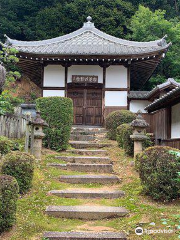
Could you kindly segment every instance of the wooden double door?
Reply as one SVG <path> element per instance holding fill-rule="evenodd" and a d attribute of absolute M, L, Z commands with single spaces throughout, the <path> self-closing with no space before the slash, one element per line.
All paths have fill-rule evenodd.
<path fill-rule="evenodd" d="M 69 89 L 68 92 L 68 97 L 72 99 L 73 100 L 74 112 L 74 124 L 77 125 L 91 125 L 98 126 L 102 125 L 102 89 Z"/>

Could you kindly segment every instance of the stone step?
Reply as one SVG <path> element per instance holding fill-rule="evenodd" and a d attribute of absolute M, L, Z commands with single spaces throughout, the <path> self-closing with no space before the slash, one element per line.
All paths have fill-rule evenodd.
<path fill-rule="evenodd" d="M 63 175 L 59 177 L 60 182 L 62 182 L 76 184 L 90 184 L 94 183 L 101 184 L 117 184 L 121 182 L 121 179 L 114 175 Z"/>
<path fill-rule="evenodd" d="M 48 206 L 46 209 L 46 214 L 50 216 L 62 218 L 75 219 L 94 220 L 96 220 L 108 218 L 115 218 L 122 217 L 128 214 L 128 212 L 125 208 L 121 207 L 114 207 L 102 206 L 98 206 L 94 205 L 96 206 Z"/>
<path fill-rule="evenodd" d="M 88 156 L 84 157 L 76 156 L 78 157 L 72 156 L 56 156 L 56 158 L 61 160 L 64 161 L 72 163 L 76 163 L 91 164 L 95 163 L 98 164 L 96 163 L 105 164 L 112 164 L 112 160 L 111 162 L 110 158 L 106 157 L 96 157 Z"/>
<path fill-rule="evenodd" d="M 74 134 L 74 132 L 89 133 L 107 133 L 107 130 L 105 128 L 99 127 L 72 127 L 72 131 Z"/>
<path fill-rule="evenodd" d="M 84 164 L 74 163 L 62 164 L 52 163 L 47 165 L 50 166 L 58 168 L 65 170 L 71 171 L 84 172 L 89 172 L 106 173 L 113 173 L 113 165 L 111 164 Z"/>
<path fill-rule="evenodd" d="M 75 189 L 57 190 L 53 190 L 48 193 L 54 195 L 55 195 L 59 197 L 66 198 L 73 198 L 94 199 L 104 198 L 105 199 L 116 199 L 125 196 L 125 194 L 123 191 L 115 190 L 110 190 L 92 189 L 87 189 L 81 188 L 79 189 Z"/>
<path fill-rule="evenodd" d="M 96 155 L 94 156 L 98 155 L 101 155 L 106 156 L 107 154 L 107 152 L 108 151 L 99 149 L 97 150 L 81 149 L 72 149 L 70 150 L 66 150 L 67 153 L 69 153 L 83 155 L 89 156 Z"/>
<path fill-rule="evenodd" d="M 53 240 L 127 240 L 127 237 L 125 233 L 117 232 L 93 232 L 90 231 L 86 232 L 45 232 L 43 237 L 46 239 Z"/>
<path fill-rule="evenodd" d="M 94 141 L 95 140 L 95 136 L 93 135 L 83 135 L 75 134 L 71 134 L 70 140 L 75 141 Z"/>
<path fill-rule="evenodd" d="M 72 147 L 77 149 L 90 148 L 100 148 L 109 147 L 112 145 L 110 144 L 105 143 L 101 143 L 86 141 L 71 141 L 69 142 Z"/>

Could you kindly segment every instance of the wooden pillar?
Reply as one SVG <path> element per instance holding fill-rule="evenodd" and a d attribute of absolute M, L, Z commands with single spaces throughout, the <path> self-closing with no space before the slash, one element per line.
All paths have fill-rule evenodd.
<path fill-rule="evenodd" d="M 130 66 L 128 66 L 127 75 L 127 94 L 131 93 L 130 92 Z M 128 97 L 127 100 L 127 110 L 130 110 L 130 101 Z"/>
<path fill-rule="evenodd" d="M 72 64 L 73 63 L 64 62 L 66 63 L 61 63 L 61 64 L 65 69 L 65 77 L 64 81 L 65 87 L 65 97 L 67 97 L 68 93 L 68 87 L 67 83 L 68 79 L 68 69 Z"/>
<path fill-rule="evenodd" d="M 108 67 L 104 66 L 103 69 L 103 82 L 102 97 L 102 124 L 104 125 L 105 111 L 105 94 L 106 80 L 106 68 Z"/>
<path fill-rule="evenodd" d="M 69 67 L 65 66 L 65 96 L 66 98 L 68 93 L 67 92 L 67 87 L 68 73 L 68 68 Z"/>
<path fill-rule="evenodd" d="M 171 106 L 167 108 L 166 112 L 167 124 L 166 122 L 167 127 L 166 125 L 167 129 L 167 139 L 171 139 L 171 123 L 172 119 L 171 118 L 172 114 L 172 110 Z"/>

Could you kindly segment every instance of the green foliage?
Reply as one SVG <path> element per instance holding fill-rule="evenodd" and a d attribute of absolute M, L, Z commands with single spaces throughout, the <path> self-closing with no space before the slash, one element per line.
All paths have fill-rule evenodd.
<path fill-rule="evenodd" d="M 58 151 L 62 150 L 67 149 L 70 136 L 71 128 L 73 120 L 73 104 L 71 99 L 62 97 L 47 97 L 43 98 L 36 99 L 37 109 L 39 109 L 41 113 L 41 116 L 48 124 L 50 126 L 45 128 L 44 132 L 46 135 L 45 140 L 44 138 L 45 147 L 47 147 Z"/>
<path fill-rule="evenodd" d="M 7 175 L 0 175 L 0 234 L 6 230 L 13 226 L 16 220 L 16 204 L 17 202 L 19 189 L 18 184 L 15 178 Z"/>
<path fill-rule="evenodd" d="M 169 151 L 175 151 L 177 150 L 169 147 L 159 146 L 154 146 L 156 147 L 147 148 L 142 154 L 138 155 L 136 161 L 136 165 L 138 169 L 141 181 L 143 188 L 146 194 L 150 195 L 153 199 L 163 201 L 168 201 L 179 198 L 180 193 L 180 183 L 178 180 L 178 172 L 180 172 L 180 156 L 177 157 Z"/>
<path fill-rule="evenodd" d="M 138 41 L 151 41 L 156 40 L 161 38 L 167 34 L 168 36 L 168 41 L 172 41 L 172 46 L 170 47 L 165 59 L 162 62 L 159 67 L 157 73 L 156 71 L 157 77 L 157 82 L 159 79 L 159 74 L 163 80 L 169 77 L 173 77 L 180 80 L 180 63 L 179 59 L 180 53 L 180 23 L 177 19 L 169 20 L 165 19 L 165 11 L 159 10 L 153 12 L 148 8 L 143 7 L 145 6 L 140 6 L 138 10 L 131 20 L 130 28 L 132 32 L 131 39 Z M 154 86 L 148 85 L 145 87 L 150 89 Z"/>
<path fill-rule="evenodd" d="M 5 86 L 7 87 L 10 83 L 14 82 L 21 77 L 21 75 L 18 70 L 19 70 L 17 66 L 15 65 L 17 64 L 19 60 L 15 55 L 16 55 L 18 51 L 16 49 L 12 48 L 6 48 L 4 46 L 0 52 L 0 61 L 4 66 L 6 70 L 6 79 Z"/>
<path fill-rule="evenodd" d="M 11 140 L 6 137 L 2 136 L 0 136 L 0 153 L 3 155 L 8 153 L 12 150 L 13 146 L 13 142 Z"/>
<path fill-rule="evenodd" d="M 124 124 L 120 125 L 117 129 L 117 137 L 116 139 L 118 143 L 118 146 L 124 149 L 126 154 L 130 156 L 133 156 L 134 150 L 134 144 L 130 137 L 133 133 L 133 127 L 128 124 Z"/>
<path fill-rule="evenodd" d="M 0 115 L 3 114 L 9 113 L 12 114 L 14 113 L 14 107 L 20 104 L 21 102 L 22 104 L 22 100 L 20 98 L 14 97 L 8 92 L 10 91 L 3 91 L 1 95 L 0 96 Z"/>
<path fill-rule="evenodd" d="M 106 117 L 105 121 L 106 129 L 108 130 L 108 134 L 107 134 L 109 139 L 116 140 L 116 131 L 117 127 L 121 125 L 122 124 L 126 123 L 130 123 L 135 119 L 136 115 L 133 113 L 127 110 L 120 110 L 112 112 Z"/>
<path fill-rule="evenodd" d="M 32 184 L 33 175 L 34 169 L 34 157 L 31 155 L 27 153 L 16 151 L 17 152 L 13 152 L 9 153 L 4 157 L 2 167 L 2 173 L 8 175 L 15 177 L 18 183 L 20 193 L 24 194 L 25 193 L 31 188 Z"/>

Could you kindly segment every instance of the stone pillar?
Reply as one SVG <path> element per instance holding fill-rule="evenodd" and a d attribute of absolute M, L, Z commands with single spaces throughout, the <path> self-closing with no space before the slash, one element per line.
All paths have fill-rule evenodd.
<path fill-rule="evenodd" d="M 37 160 L 41 160 L 42 148 L 42 139 L 44 138 L 45 134 L 43 132 L 43 128 L 44 126 L 48 126 L 46 122 L 42 119 L 41 120 L 40 112 L 37 112 L 36 115 L 35 119 L 31 122 L 33 134 L 33 139 L 31 139 L 32 143 L 32 150 L 31 148 L 32 153 Z"/>
<path fill-rule="evenodd" d="M 134 142 L 134 158 L 135 158 L 137 154 L 141 153 L 143 150 L 143 141 L 147 139 L 148 137 L 146 135 L 146 128 L 150 125 L 143 119 L 142 114 L 142 112 L 138 110 L 136 119 L 133 121 L 132 121 L 131 125 L 133 128 L 133 135 L 130 136 L 130 137 Z"/>

